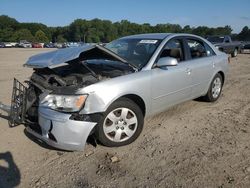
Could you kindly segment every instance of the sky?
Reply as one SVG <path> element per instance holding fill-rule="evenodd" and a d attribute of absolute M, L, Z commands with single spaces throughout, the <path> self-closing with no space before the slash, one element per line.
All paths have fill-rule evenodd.
<path fill-rule="evenodd" d="M 73 21 L 78 18 L 90 20 L 96 18 L 110 20 L 113 22 L 124 20 L 141 24 L 144 23 L 150 23 L 152 26 L 160 23 L 166 23 L 179 24 L 182 26 L 188 25 L 193 26 L 204 26 L 215 27 L 229 25 L 232 27 L 234 33 L 240 32 L 243 27 L 246 26 L 250 27 L 250 0 L 0 0 L 0 15 L 7 15 L 14 18 L 20 22 L 37 22 L 45 24 L 49 26 L 64 26 L 68 25 Z"/>

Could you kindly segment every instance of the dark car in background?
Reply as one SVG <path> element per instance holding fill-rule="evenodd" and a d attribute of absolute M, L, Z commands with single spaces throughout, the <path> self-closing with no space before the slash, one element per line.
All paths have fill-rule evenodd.
<path fill-rule="evenodd" d="M 249 53 L 250 51 L 250 41 L 244 41 L 246 42 L 242 42 L 242 51 L 240 52 L 245 53 Z"/>
<path fill-rule="evenodd" d="M 226 53 L 231 54 L 232 57 L 236 57 L 237 56 L 240 51 L 241 53 L 242 47 L 242 43 L 238 41 L 232 41 L 231 37 L 226 35 L 227 36 L 211 36 L 207 37 L 207 40 L 211 42 L 215 47 L 221 51 Z"/>
<path fill-rule="evenodd" d="M 4 48 L 5 46 L 6 45 L 2 42 L 0 42 L 0 48 Z"/>

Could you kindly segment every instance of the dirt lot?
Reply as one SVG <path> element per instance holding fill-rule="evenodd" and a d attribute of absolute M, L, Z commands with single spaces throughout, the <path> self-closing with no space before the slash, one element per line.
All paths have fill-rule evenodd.
<path fill-rule="evenodd" d="M 0 187 L 11 187 L 15 186 L 22 187 L 222 187 L 250 187 L 250 54 L 243 54 L 231 60 L 229 76 L 220 100 L 215 103 L 207 103 L 199 101 L 190 101 L 173 108 L 152 118 L 148 118 L 141 136 L 131 145 L 118 148 L 110 148 L 88 144 L 84 152 L 65 152 L 49 148 L 26 135 L 24 131 L 24 126 L 9 128 L 3 112 L 0 119 Z M 29 56 L 46 50 L 36 49 L 0 49 L 0 101 L 9 104 L 13 77 L 24 80 L 31 74 L 32 70 L 21 67 Z M 112 158 L 119 161 L 111 163 Z"/>

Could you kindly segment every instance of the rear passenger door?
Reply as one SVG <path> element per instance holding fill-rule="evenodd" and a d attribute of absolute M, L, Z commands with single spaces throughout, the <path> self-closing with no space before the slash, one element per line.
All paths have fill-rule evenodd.
<path fill-rule="evenodd" d="M 200 97 L 202 95 L 206 94 L 207 87 L 210 83 L 211 79 L 213 75 L 213 70 L 215 66 L 215 60 L 214 62 L 215 55 L 214 51 L 203 41 L 197 38 L 191 37 L 189 37 L 185 39 L 186 45 L 186 49 L 189 57 L 187 62 L 189 65 L 191 71 L 192 93 L 192 98 Z"/>

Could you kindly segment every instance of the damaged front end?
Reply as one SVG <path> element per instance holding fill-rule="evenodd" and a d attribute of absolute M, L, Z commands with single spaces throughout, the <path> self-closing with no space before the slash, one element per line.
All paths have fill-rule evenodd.
<path fill-rule="evenodd" d="M 27 131 L 39 139 L 54 147 L 66 150 L 83 150 L 88 136 L 92 132 L 98 121 L 98 115 L 94 114 L 80 114 L 81 109 L 84 108 L 84 103 L 88 96 L 88 93 L 76 94 L 80 89 L 104 80 L 136 72 L 136 68 L 130 65 L 123 59 L 107 49 L 97 45 L 92 46 L 84 46 L 76 48 L 66 49 L 54 51 L 47 53 L 36 55 L 30 58 L 24 66 L 31 67 L 34 71 L 29 80 L 25 81 L 25 85 L 14 79 L 11 105 L 9 111 L 9 125 L 12 127 L 21 124 L 25 125 Z"/>

